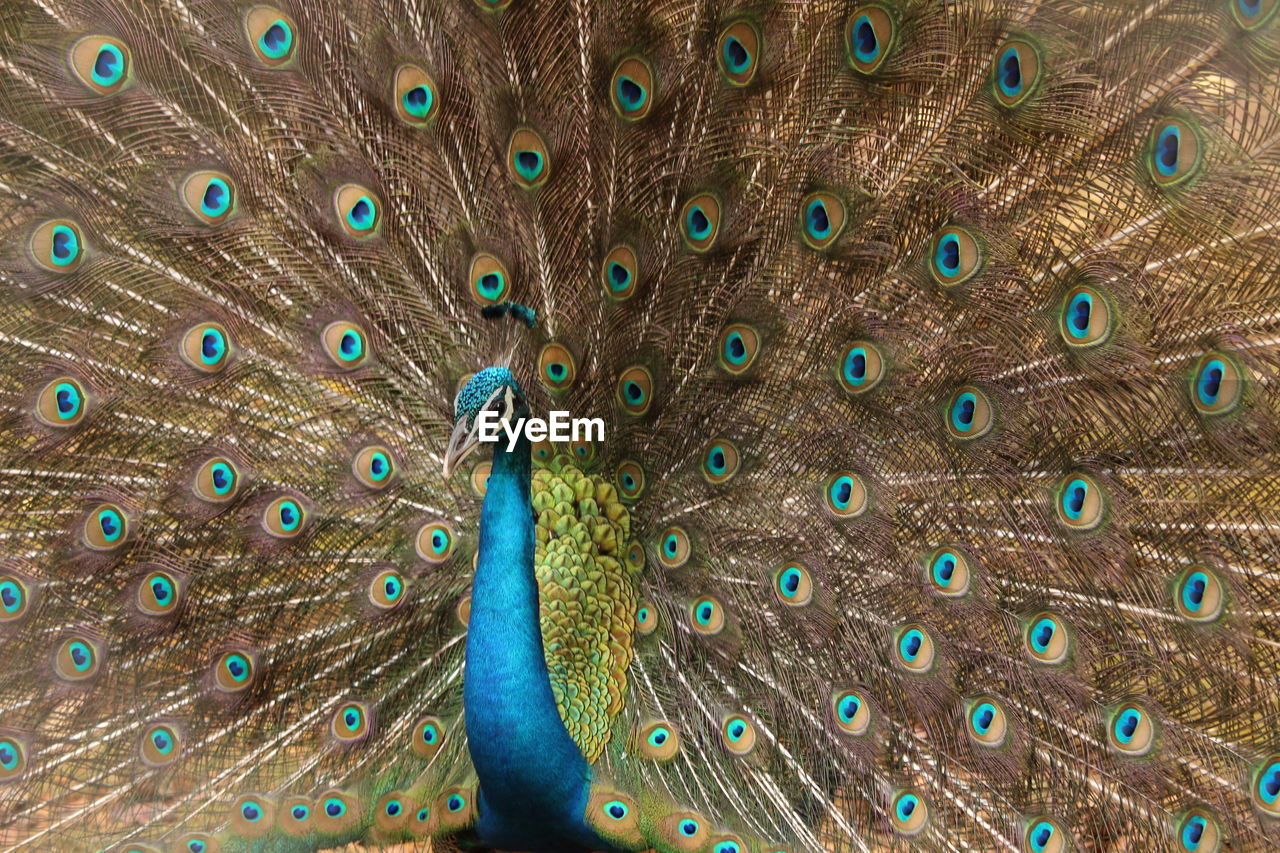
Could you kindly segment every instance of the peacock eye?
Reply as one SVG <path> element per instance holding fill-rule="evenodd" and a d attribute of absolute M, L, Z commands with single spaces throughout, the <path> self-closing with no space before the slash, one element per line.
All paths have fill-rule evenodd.
<path fill-rule="evenodd" d="M 721 34 L 718 40 L 717 60 L 722 73 L 731 85 L 737 87 L 745 86 L 751 82 L 755 75 L 759 65 L 759 53 L 762 40 L 759 30 L 752 22 L 744 20 L 730 24 Z"/>
<path fill-rule="evenodd" d="M 1174 118 L 1157 122 L 1151 131 L 1148 147 L 1148 169 L 1156 184 L 1163 188 L 1171 187 L 1188 179 L 1198 172 L 1203 155 L 1201 138 L 1198 129 L 1190 121 Z"/>
<path fill-rule="evenodd" d="M 1068 848 L 1065 832 L 1054 819 L 1045 817 L 1034 820 L 1028 824 L 1024 839 L 1025 843 L 1024 848 L 1032 853 L 1061 853 Z"/>
<path fill-rule="evenodd" d="M 123 42 L 107 36 L 91 35 L 78 40 L 71 49 L 70 60 L 71 68 L 82 83 L 95 93 L 101 95 L 113 94 L 125 85 L 129 75 L 131 56 L 129 49 Z"/>
<path fill-rule="evenodd" d="M 982 267 L 984 259 L 981 245 L 971 232 L 958 226 L 948 226 L 935 233 L 930 247 L 929 260 L 929 268 L 936 282 L 943 288 L 949 288 L 960 284 L 974 276 Z"/>
<path fill-rule="evenodd" d="M 42 223 L 35 228 L 28 240 L 28 250 L 32 258 L 40 267 L 49 272 L 63 274 L 72 272 L 79 266 L 84 256 L 84 238 L 81 228 L 76 222 L 66 219 L 54 219 Z"/>
<path fill-rule="evenodd" d="M 891 817 L 894 828 L 903 835 L 912 836 L 920 833 L 925 827 L 928 821 L 928 809 L 926 801 L 916 793 L 909 791 L 902 791 L 895 796 L 892 803 Z"/>
<path fill-rule="evenodd" d="M 868 5 L 859 8 L 853 13 L 846 24 L 845 39 L 850 62 L 857 71 L 867 75 L 874 74 L 889 56 L 895 35 L 896 26 L 886 10 L 877 5 Z"/>
<path fill-rule="evenodd" d="M 999 103 L 1006 107 L 1015 107 L 1022 103 L 1035 89 L 1040 77 L 1040 57 L 1035 47 L 1029 42 L 1019 39 L 1013 39 L 1004 43 L 996 52 L 996 59 L 993 71 L 993 91 Z"/>
<path fill-rule="evenodd" d="M 1181 818 L 1176 828 L 1176 835 L 1184 851 L 1188 853 L 1216 853 L 1221 848 L 1222 832 L 1220 823 L 1210 811 L 1203 807 L 1196 807 L 1185 813 Z"/>
<path fill-rule="evenodd" d="M 1256 29 L 1269 20 L 1280 6 L 1280 0 L 1226 0 L 1237 23 L 1244 30 L 1251 31 Z"/>
<path fill-rule="evenodd" d="M 614 110 L 625 120 L 639 120 L 648 115 L 653 105 L 653 93 L 655 80 L 651 66 L 643 57 L 631 56 L 619 63 L 613 75 L 610 88 L 610 97 Z"/>
<path fill-rule="evenodd" d="M 292 59 L 295 48 L 295 28 L 292 20 L 278 10 L 267 6 L 260 6 L 250 9 L 245 18 L 246 31 L 253 51 L 261 63 L 270 68 L 278 67 L 286 64 Z"/>

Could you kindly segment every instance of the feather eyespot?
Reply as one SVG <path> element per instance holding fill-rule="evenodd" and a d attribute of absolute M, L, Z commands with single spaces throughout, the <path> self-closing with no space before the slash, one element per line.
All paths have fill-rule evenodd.
<path fill-rule="evenodd" d="M 1009 733 L 1009 719 L 1002 703 L 993 697 L 983 696 L 969 702 L 966 713 L 966 731 L 972 741 L 985 748 L 998 748 L 1004 745 Z"/>
<path fill-rule="evenodd" d="M 0 624 L 16 622 L 26 616 L 31 604 L 31 590 L 25 581 L 13 575 L 0 575 Z"/>
<path fill-rule="evenodd" d="M 508 143 L 507 161 L 509 175 L 518 185 L 526 189 L 534 189 L 541 186 L 549 179 L 551 172 L 551 161 L 549 149 L 545 141 L 538 132 L 528 127 L 515 129 Z"/>
<path fill-rule="evenodd" d="M 721 367 L 727 372 L 735 376 L 743 375 L 751 368 L 760 352 L 761 340 L 759 333 L 751 326 L 739 323 L 728 326 L 721 334 L 718 349 L 718 360 Z"/>
<path fill-rule="evenodd" d="M 539 358 L 538 374 L 540 382 L 549 390 L 555 392 L 565 390 L 573 384 L 576 377 L 576 362 L 568 348 L 561 344 L 552 342 L 543 346 Z"/>
<path fill-rule="evenodd" d="M 847 212 L 843 201 L 837 196 L 829 192 L 813 192 L 802 201 L 802 235 L 805 242 L 809 247 L 818 250 L 825 250 L 834 244 L 842 232 L 847 218 Z"/>
<path fill-rule="evenodd" d="M 924 626 L 916 624 L 909 624 L 899 629 L 896 635 L 893 648 L 895 660 L 902 668 L 914 673 L 927 673 L 933 668 L 936 658 L 936 648 L 932 636 Z"/>
<path fill-rule="evenodd" d="M 828 512 L 835 517 L 845 519 L 858 517 L 866 511 L 870 502 L 869 493 L 862 478 L 850 472 L 838 472 L 827 481 L 823 491 L 824 504 Z"/>
<path fill-rule="evenodd" d="M 75 426 L 84 418 L 87 410 L 87 401 L 84 386 L 72 376 L 61 376 L 46 384 L 37 397 L 34 414 L 37 420 L 46 426 L 64 428 Z"/>
<path fill-rule="evenodd" d="M 703 450 L 700 468 L 705 479 L 714 485 L 722 484 L 731 480 L 738 471 L 741 463 L 741 458 L 735 444 L 722 438 L 710 442 Z"/>
<path fill-rule="evenodd" d="M 624 370 L 619 377 L 617 384 L 617 398 L 622 408 L 627 414 L 638 417 L 647 413 L 652 403 L 654 384 L 652 375 L 648 369 L 640 365 L 635 365 Z"/>
<path fill-rule="evenodd" d="M 851 343 L 842 353 L 836 365 L 836 376 L 842 388 L 851 395 L 864 394 L 877 386 L 885 375 L 887 366 L 886 361 L 881 351 L 874 343 L 863 340 Z"/>
<path fill-rule="evenodd" d="M 353 370 L 363 365 L 370 355 L 370 349 L 367 335 L 361 327 L 353 323 L 345 321 L 337 321 L 326 326 L 321 336 L 324 350 L 329 359 L 341 370 Z"/>
<path fill-rule="evenodd" d="M 220 853 L 221 845 L 214 837 L 206 833 L 197 832 L 185 834 L 179 837 L 176 849 L 185 853 Z"/>
<path fill-rule="evenodd" d="M 307 521 L 307 513 L 300 500 L 289 496 L 281 496 L 270 502 L 261 515 L 260 522 L 262 529 L 271 536 L 278 539 L 292 539 L 301 534 Z"/>
<path fill-rule="evenodd" d="M 422 806 L 411 815 L 409 822 L 409 832 L 415 837 L 429 837 L 435 833 L 439 824 L 434 819 L 434 812 L 430 806 Z"/>
<path fill-rule="evenodd" d="M 1227 3 L 1238 26 L 1247 31 L 1255 30 L 1268 21 L 1280 6 L 1279 0 L 1226 0 Z"/>
<path fill-rule="evenodd" d="M 1163 188 L 1173 187 L 1191 178 L 1199 171 L 1203 155 L 1203 143 L 1198 129 L 1188 121 L 1176 118 L 1170 118 L 1156 123 L 1151 132 L 1147 156 L 1149 173 L 1157 185 Z"/>
<path fill-rule="evenodd" d="M 224 326 L 215 322 L 205 322 L 189 328 L 183 335 L 178 350 L 179 355 L 186 364 L 199 372 L 210 374 L 219 372 L 227 365 L 231 351 L 230 337 Z"/>
<path fill-rule="evenodd" d="M 15 738 L 7 736 L 0 736 L 0 783 L 11 781 L 19 778 L 24 774 L 27 767 L 27 752 L 24 744 Z"/>
<path fill-rule="evenodd" d="M 157 569 L 144 576 L 138 587 L 135 597 L 137 610 L 144 615 L 154 617 L 165 617 L 173 614 L 181 602 L 183 589 L 177 578 L 172 573 Z"/>
<path fill-rule="evenodd" d="M 382 219 L 380 203 L 371 191 L 357 184 L 348 183 L 340 186 L 335 190 L 333 198 L 334 208 L 343 231 L 350 237 L 361 239 L 372 237 L 378 230 Z"/>
<path fill-rule="evenodd" d="M 252 685 L 255 677 L 256 667 L 254 656 L 247 652 L 232 650 L 221 654 L 213 665 L 214 685 L 220 691 L 226 693 L 237 693 L 245 690 Z"/>
<path fill-rule="evenodd" d="M 1024 629 L 1024 645 L 1031 658 L 1037 662 L 1050 665 L 1060 664 L 1067 660 L 1071 649 L 1071 637 L 1066 625 L 1058 615 L 1048 612 L 1043 612 L 1031 618 Z"/>
<path fill-rule="evenodd" d="M 711 847 L 712 853 L 742 853 L 746 849 L 744 846 L 745 842 L 740 838 L 736 836 L 721 836 L 713 842 Z"/>
<path fill-rule="evenodd" d="M 389 449 L 381 445 L 370 445 L 359 450 L 353 459 L 351 466 L 352 474 L 360 484 L 369 489 L 380 490 L 389 485 L 396 474 L 397 467 L 394 457 Z"/>
<path fill-rule="evenodd" d="M 84 259 L 85 243 L 82 230 L 78 223 L 68 219 L 54 219 L 43 222 L 36 227 L 28 240 L 27 246 L 31 259 L 39 266 L 50 273 L 63 274 L 74 272 Z"/>
<path fill-rule="evenodd" d="M 1176 582 L 1174 590 L 1174 606 L 1179 615 L 1192 622 L 1207 623 L 1215 621 L 1223 614 L 1226 604 L 1226 591 L 1222 582 L 1214 572 L 1203 566 L 1193 566 L 1184 572 Z"/>
<path fill-rule="evenodd" d="M 637 541 L 632 540 L 627 546 L 624 556 L 624 562 L 628 569 L 633 573 L 638 573 L 644 569 L 646 562 L 645 552 L 643 546 Z"/>
<path fill-rule="evenodd" d="M 422 126 L 431 122 L 438 110 L 438 92 L 435 82 L 423 68 L 411 63 L 404 63 L 396 69 L 393 79 L 394 105 L 397 117 L 409 125 Z"/>
<path fill-rule="evenodd" d="M 717 59 L 721 72 L 730 85 L 740 87 L 750 84 L 757 73 L 762 42 L 761 34 L 755 24 L 745 19 L 730 24 L 721 33 L 718 39 Z"/>
<path fill-rule="evenodd" d="M 147 727 L 139 742 L 139 754 L 141 759 L 147 766 L 156 767 L 166 766 L 177 760 L 181 753 L 183 744 L 182 737 L 175 727 L 166 723 L 157 723 Z"/>
<path fill-rule="evenodd" d="M 668 721 L 655 721 L 641 729 L 637 737 L 639 750 L 644 757 L 659 761 L 668 760 L 675 756 L 679 749 L 679 736 L 678 729 Z"/>
<path fill-rule="evenodd" d="M 1184 853 L 1217 853 L 1221 848 L 1223 837 L 1221 824 L 1213 813 L 1202 807 L 1195 807 L 1183 813 L 1175 829 L 1175 834 Z"/>
<path fill-rule="evenodd" d="M 989 433 L 995 422 L 994 410 L 987 396 L 979 389 L 973 386 L 962 386 L 954 394 L 948 407 L 946 423 L 949 434 L 954 438 L 963 441 L 977 438 Z"/>
<path fill-rule="evenodd" d="M 1242 397 L 1245 383 L 1243 371 L 1229 355 L 1212 350 L 1201 357 L 1193 370 L 1191 382 L 1191 400 L 1197 411 L 1204 415 L 1220 415 L 1229 413 L 1237 407 Z"/>
<path fill-rule="evenodd" d="M 627 120 L 640 120 L 649 114 L 653 105 L 655 80 L 652 69 L 647 60 L 638 56 L 631 56 L 621 61 L 614 71 L 610 86 L 610 97 L 615 113 Z"/>
<path fill-rule="evenodd" d="M 1107 513 L 1108 504 L 1104 493 L 1096 481 L 1089 475 L 1081 473 L 1066 477 L 1059 487 L 1055 502 L 1058 518 L 1061 523 L 1074 530 L 1085 531 L 1094 529 L 1102 523 Z"/>
<path fill-rule="evenodd" d="M 895 830 L 901 834 L 908 836 L 914 836 L 923 831 L 928 821 L 928 809 L 927 802 L 917 793 L 911 790 L 903 790 L 896 794 L 891 803 L 891 821 Z"/>
<path fill-rule="evenodd" d="M 633 460 L 624 460 L 617 468 L 615 478 L 621 498 L 625 501 L 633 501 L 639 498 L 643 492 L 646 484 L 645 473 L 641 465 Z"/>
<path fill-rule="evenodd" d="M 413 811 L 412 804 L 407 798 L 403 791 L 393 790 L 382 795 L 374 805 L 374 822 L 378 829 L 385 832 L 395 832 L 401 830 L 408 822 Z"/>
<path fill-rule="evenodd" d="M 680 568 L 687 562 L 691 553 L 691 541 L 686 531 L 682 528 L 674 526 L 663 531 L 658 550 L 659 561 L 665 568 L 672 569 Z"/>
<path fill-rule="evenodd" d="M 814 591 L 813 576 L 806 567 L 796 561 L 785 564 L 775 571 L 773 579 L 774 593 L 780 603 L 790 607 L 802 607 L 811 603 Z"/>
<path fill-rule="evenodd" d="M 634 294 L 639 281 L 638 276 L 639 269 L 637 256 L 633 249 L 625 245 L 617 245 L 607 254 L 601 268 L 601 279 L 606 295 L 615 300 L 620 301 L 630 298 Z"/>
<path fill-rule="evenodd" d="M 428 759 L 436 755 L 446 740 L 444 725 L 439 718 L 432 716 L 425 716 L 417 720 L 413 729 L 413 739 L 412 748 L 414 753 L 420 757 Z"/>
<path fill-rule="evenodd" d="M 354 825 L 358 821 L 359 814 L 355 800 L 343 792 L 331 790 L 320 795 L 317 800 L 317 806 L 314 816 L 317 829 L 322 832 L 335 833 Z"/>
<path fill-rule="evenodd" d="M 92 678 L 99 673 L 101 662 L 101 649 L 97 642 L 87 637 L 73 636 L 62 641 L 56 650 L 54 657 L 54 670 L 56 675 L 64 681 L 73 682 L 81 682 Z"/>
<path fill-rule="evenodd" d="M 219 504 L 229 502 L 236 497 L 240 484 L 240 474 L 234 462 L 226 457 L 217 456 L 209 459 L 202 464 L 197 471 L 192 486 L 193 493 L 199 499 L 205 502 Z"/>
<path fill-rule="evenodd" d="M 1062 853 L 1068 849 L 1069 844 L 1067 834 L 1054 818 L 1040 817 L 1028 822 L 1023 838 L 1023 849 L 1029 853 Z"/>
<path fill-rule="evenodd" d="M 715 243 L 720 228 L 721 208 L 719 200 L 708 192 L 694 196 L 685 203 L 680 214 L 681 232 L 687 245 L 696 252 L 701 253 L 708 251 Z"/>
<path fill-rule="evenodd" d="M 709 596 L 703 596 L 694 601 L 689 612 L 691 626 L 695 632 L 707 636 L 712 636 L 718 634 L 724 629 L 726 620 L 724 608 L 716 598 Z"/>
<path fill-rule="evenodd" d="M 850 17 L 846 26 L 845 41 L 849 59 L 853 68 L 863 74 L 870 75 L 878 71 L 890 54 L 896 34 L 896 25 L 886 9 L 878 5 L 869 5 L 857 8 Z"/>
<path fill-rule="evenodd" d="M 357 701 L 350 701 L 339 707 L 333 716 L 330 725 L 330 731 L 337 740 L 345 744 L 351 744 L 361 740 L 370 732 L 370 725 L 369 712 L 365 704 Z"/>
<path fill-rule="evenodd" d="M 937 232 L 932 240 L 929 257 L 929 269 L 936 283 L 943 288 L 954 287 L 970 279 L 980 271 L 984 262 L 982 246 L 968 229 L 956 226 L 948 226 Z"/>
<path fill-rule="evenodd" d="M 295 26 L 293 20 L 279 10 L 268 6 L 257 6 L 250 9 L 245 16 L 245 27 L 249 42 L 258 60 L 269 68 L 281 67 L 290 62 L 293 57 L 295 49 Z"/>
<path fill-rule="evenodd" d="M 274 804 L 268 799 L 256 794 L 246 794 L 240 796 L 232 803 L 230 816 L 232 829 L 238 835 L 245 838 L 261 838 L 270 832 L 274 824 L 275 812 Z"/>
<path fill-rule="evenodd" d="M 645 845 L 645 839 L 640 827 L 640 807 L 634 799 L 610 790 L 595 790 L 588 801 L 586 815 L 587 821 L 602 837 L 625 849 L 642 849 Z"/>
<path fill-rule="evenodd" d="M 1115 315 L 1107 299 L 1097 290 L 1086 285 L 1077 285 L 1066 294 L 1060 314 L 1059 332 L 1068 346 L 1079 349 L 1089 348 L 1105 343 L 1110 337 L 1114 325 Z"/>
<path fill-rule="evenodd" d="M 130 49 L 121 41 L 112 37 L 100 35 L 89 35 L 80 39 L 72 46 L 69 59 L 71 68 L 75 75 L 85 86 L 98 95 L 110 95 L 120 90 L 128 81 L 131 63 Z"/>
<path fill-rule="evenodd" d="M 305 797 L 291 797 L 282 801 L 278 817 L 279 828 L 287 835 L 294 837 L 304 836 L 312 833 L 313 803 Z"/>
<path fill-rule="evenodd" d="M 473 467 L 469 475 L 468 480 L 470 486 L 474 494 L 478 497 L 484 497 L 487 492 L 487 482 L 492 470 L 492 464 L 490 460 L 485 460 L 478 463 Z"/>
<path fill-rule="evenodd" d="M 1037 48 L 1032 43 L 1016 37 L 1005 42 L 997 50 L 993 71 L 992 88 L 998 103 L 1006 107 L 1015 107 L 1024 102 L 1035 90 L 1040 79 L 1041 69 L 1041 59 Z"/>
<path fill-rule="evenodd" d="M 401 573 L 393 569 L 387 569 L 378 573 L 371 581 L 368 590 L 368 597 L 373 606 L 384 611 L 388 611 L 400 606 L 405 599 L 407 588 L 406 580 Z"/>
<path fill-rule="evenodd" d="M 230 176 L 220 172 L 204 170 L 193 173 L 184 180 L 181 190 L 181 198 L 188 210 L 203 224 L 214 225 L 220 224 L 228 219 L 234 208 L 236 198 L 235 193 L 235 185 Z"/>
<path fill-rule="evenodd" d="M 455 544 L 455 537 L 451 526 L 443 520 L 426 523 L 420 528 L 415 538 L 415 550 L 419 557 L 429 563 L 438 564 L 445 562 L 452 555 Z"/>
<path fill-rule="evenodd" d="M 472 822 L 476 813 L 475 797 L 472 789 L 463 787 L 454 787 L 447 790 L 436 799 L 435 810 L 439 817 L 441 826 L 447 830 L 460 828 Z"/>
<path fill-rule="evenodd" d="M 971 577 L 971 564 L 966 555 L 959 550 L 948 546 L 939 548 L 930 554 L 926 562 L 928 579 L 935 593 L 946 598 L 957 598 L 965 596 L 970 589 Z"/>
<path fill-rule="evenodd" d="M 510 276 L 505 265 L 497 257 L 481 251 L 472 258 L 469 274 L 470 290 L 473 300 L 482 305 L 498 304 L 509 298 L 510 288 Z"/>
<path fill-rule="evenodd" d="M 1280 817 L 1280 755 L 1273 755 L 1263 762 L 1255 772 L 1253 782 L 1251 786 L 1251 794 L 1254 804 L 1269 817 Z"/>
<path fill-rule="evenodd" d="M 720 731 L 722 744 L 731 754 L 743 756 L 750 754 L 755 747 L 757 738 L 756 729 L 752 721 L 742 714 L 735 714 L 725 718 L 722 722 Z"/>
<path fill-rule="evenodd" d="M 85 521 L 82 534 L 82 542 L 89 549 L 101 552 L 107 552 L 116 550 L 125 544 L 130 534 L 130 519 L 120 506 L 110 503 L 105 503 L 98 506 L 91 511 Z"/>
<path fill-rule="evenodd" d="M 637 609 L 636 618 L 636 629 L 638 634 L 645 636 L 652 634 L 657 628 L 658 620 L 657 613 L 652 604 L 646 601 L 641 601 Z"/>
<path fill-rule="evenodd" d="M 872 717 L 872 705 L 856 690 L 844 690 L 833 693 L 831 707 L 837 725 L 842 733 L 856 737 L 864 736 L 870 728 Z"/>
<path fill-rule="evenodd" d="M 1157 726 L 1153 716 L 1139 705 L 1127 704 L 1114 711 L 1107 729 L 1108 745 L 1117 753 L 1133 757 L 1139 757 L 1147 754 L 1154 748 L 1157 732 Z"/>
<path fill-rule="evenodd" d="M 531 450 L 533 457 L 537 462 L 545 463 L 555 456 L 555 448 L 552 442 L 545 439 L 541 439 L 536 441 L 531 442 Z"/>
<path fill-rule="evenodd" d="M 691 853 L 705 849 L 709 840 L 709 821 L 700 814 L 692 812 L 676 812 L 663 818 L 658 827 L 663 839 L 670 848 L 681 853 Z"/>

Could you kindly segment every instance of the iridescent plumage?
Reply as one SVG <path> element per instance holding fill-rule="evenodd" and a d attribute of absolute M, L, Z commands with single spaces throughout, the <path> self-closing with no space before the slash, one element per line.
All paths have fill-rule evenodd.
<path fill-rule="evenodd" d="M 725 853 L 906 850 L 1263 851 L 1280 840 L 1280 583 L 1280 276 L 1280 4 L 1274 0 L 869 0 L 803 2 L 483 0 L 16 0 L 0 11 L 0 850 L 301 851 L 356 844 Z M 604 421 L 605 438 L 478 445 L 475 419 L 488 406 L 510 422 L 559 410 Z"/>

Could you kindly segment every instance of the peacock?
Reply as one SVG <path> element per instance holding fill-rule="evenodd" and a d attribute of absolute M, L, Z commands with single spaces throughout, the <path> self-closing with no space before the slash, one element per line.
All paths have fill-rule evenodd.
<path fill-rule="evenodd" d="M 326 850 L 745 853 L 1264 851 L 1280 843 L 1280 1 L 1252 0 L 7 0 L 0 14 L 0 851 L 293 853 Z"/>

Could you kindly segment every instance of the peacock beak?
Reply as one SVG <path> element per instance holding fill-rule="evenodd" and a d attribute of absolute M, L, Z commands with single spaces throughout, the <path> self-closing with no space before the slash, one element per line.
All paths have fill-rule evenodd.
<path fill-rule="evenodd" d="M 444 455 L 443 470 L 443 475 L 447 480 L 457 467 L 479 444 L 479 426 L 472 427 L 468 426 L 468 420 L 465 416 L 456 423 Z"/>

